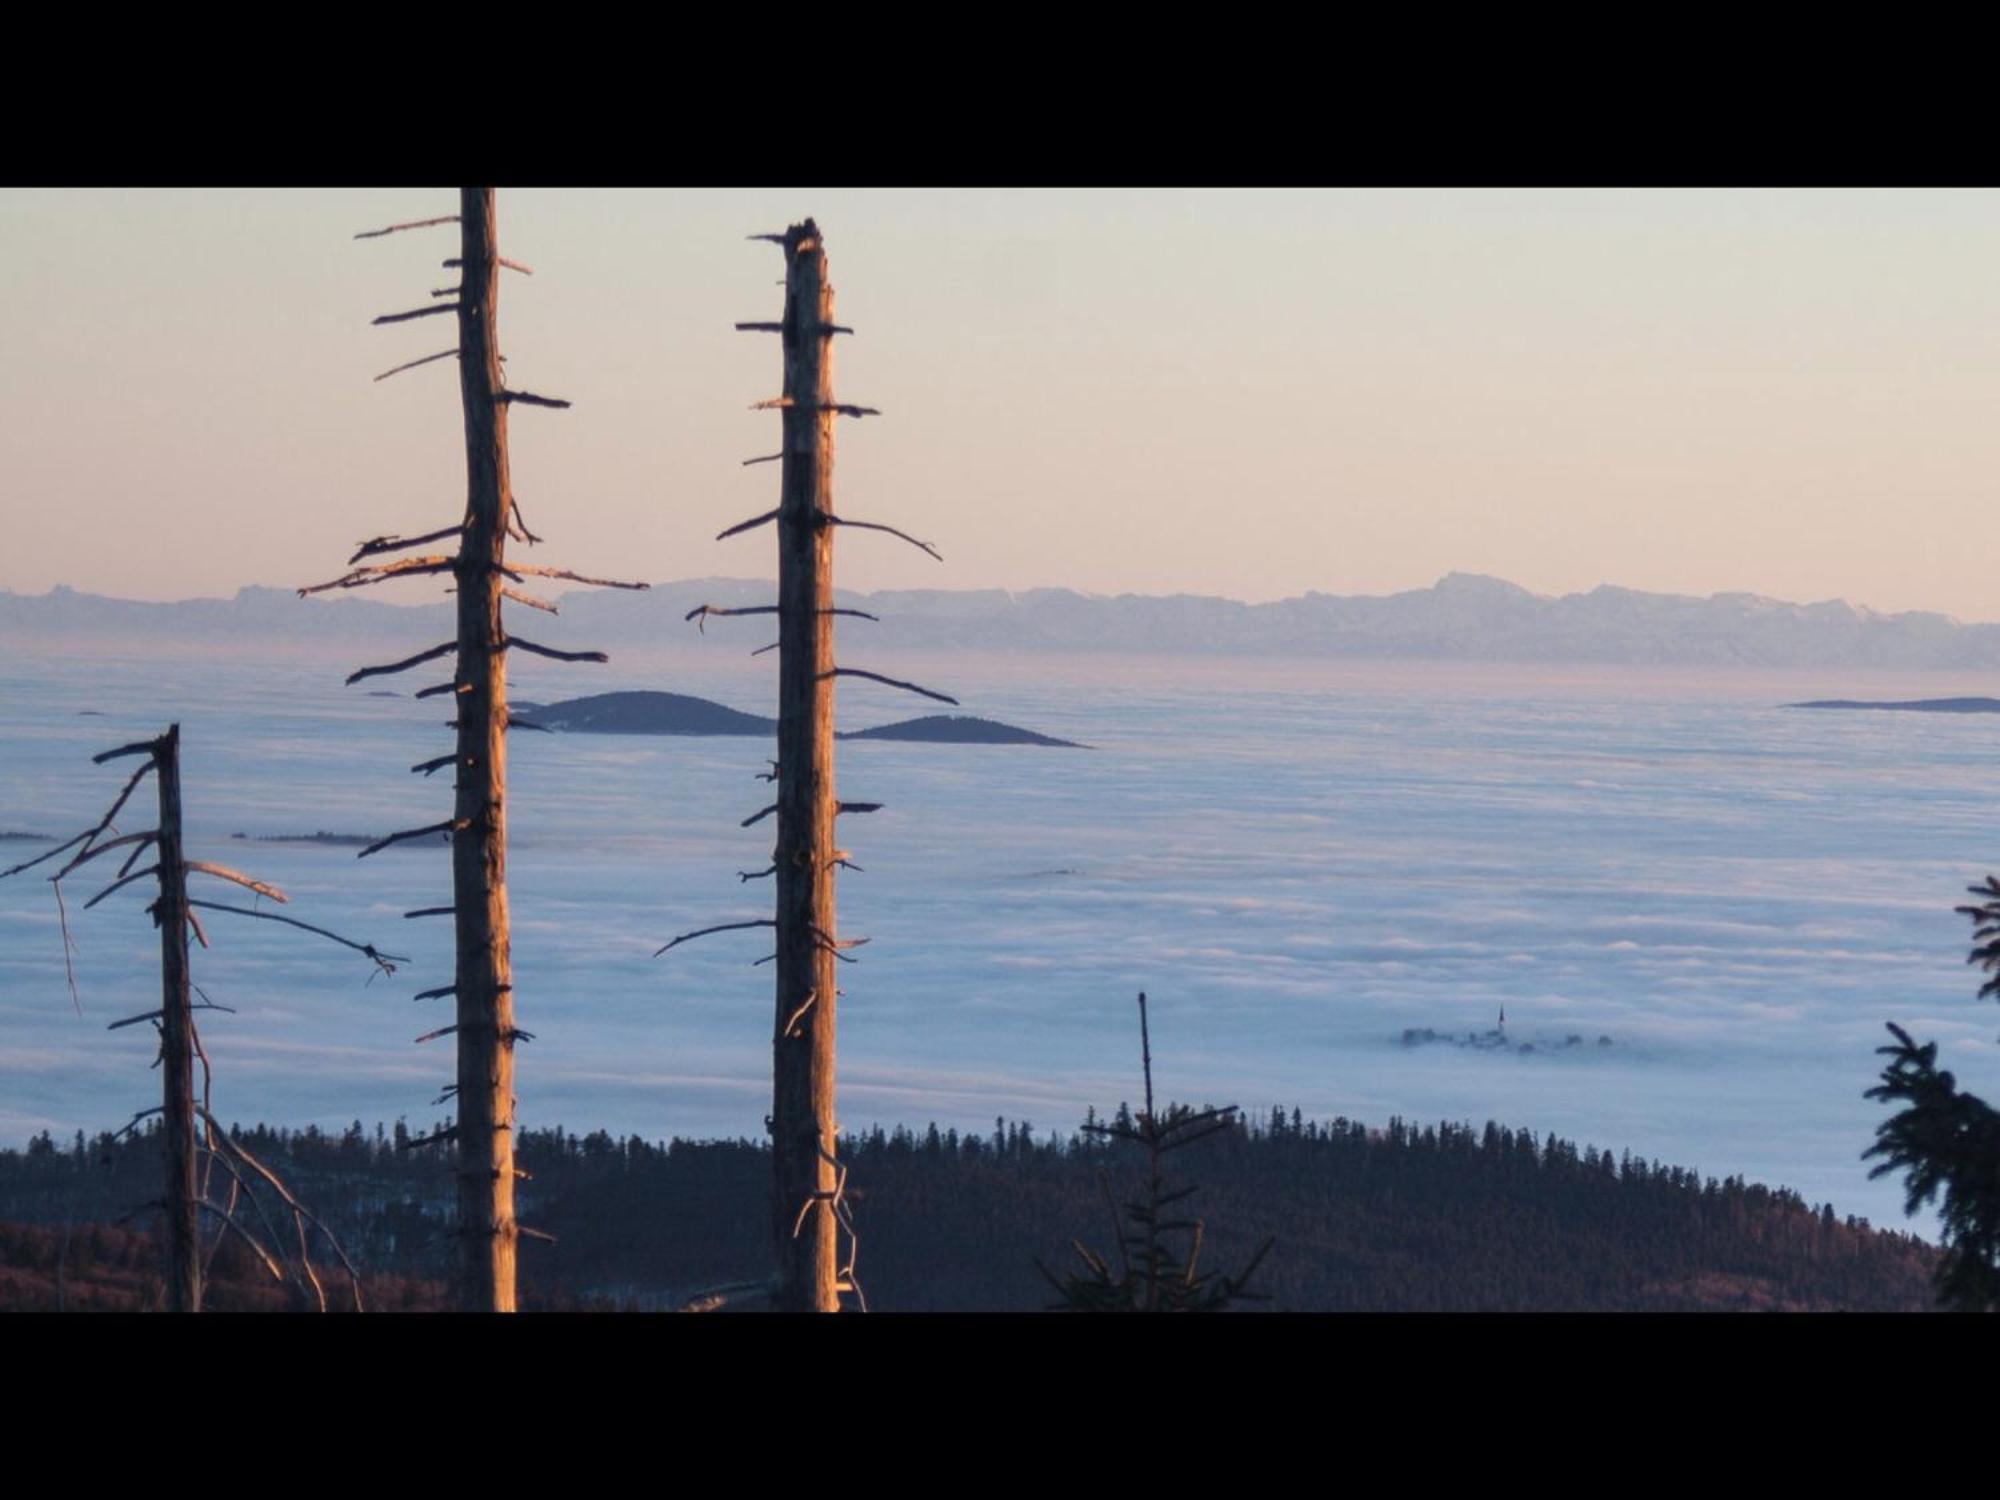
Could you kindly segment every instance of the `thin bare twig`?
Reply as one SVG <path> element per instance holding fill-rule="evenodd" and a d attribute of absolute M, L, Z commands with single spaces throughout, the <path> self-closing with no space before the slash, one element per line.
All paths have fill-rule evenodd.
<path fill-rule="evenodd" d="M 217 903 L 190 897 L 187 904 L 191 907 L 226 912 L 283 923 L 326 937 L 366 955 L 386 974 L 394 975 L 396 964 L 409 964 L 409 957 L 383 953 L 371 944 L 358 943 L 323 928 L 272 912 Z"/>
<path fill-rule="evenodd" d="M 959 700 L 923 687 L 914 683 L 895 679 L 866 670 L 844 667 L 836 667 L 825 673 L 819 674 L 822 681 L 830 677 L 848 676 L 863 678 L 901 689 L 954 706 L 959 706 Z"/>
<path fill-rule="evenodd" d="M 448 819 L 432 825 L 395 832 L 375 842 L 358 852 L 357 858 L 364 858 L 396 843 L 421 837 L 434 833 L 449 834 L 462 830 L 465 825 L 462 821 Z"/>
<path fill-rule="evenodd" d="M 678 936 L 657 950 L 653 956 L 657 958 L 678 945 L 709 934 L 726 931 L 776 926 L 775 919 L 757 919 L 748 921 L 723 924 L 702 929 Z"/>
<path fill-rule="evenodd" d="M 822 524 L 850 527 L 884 532 L 906 541 L 939 561 L 944 561 L 935 547 L 896 528 L 885 524 L 847 519 L 822 511 L 819 517 Z"/>

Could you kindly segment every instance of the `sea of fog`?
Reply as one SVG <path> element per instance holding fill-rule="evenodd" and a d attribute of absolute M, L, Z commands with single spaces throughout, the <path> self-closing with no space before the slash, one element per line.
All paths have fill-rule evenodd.
<path fill-rule="evenodd" d="M 1944 695 L 1991 686 L 1941 673 L 1895 679 L 1395 664 L 960 657 L 871 661 L 856 661 L 953 691 L 970 711 L 1092 745 L 1089 751 L 859 742 L 839 748 L 841 793 L 887 806 L 843 821 L 843 840 L 865 872 L 840 879 L 842 935 L 870 938 L 843 973 L 839 1044 L 842 1126 L 937 1123 L 989 1132 L 999 1115 L 1051 1130 L 1139 1095 L 1136 993 L 1149 993 L 1158 1086 L 1169 1097 L 1364 1119 L 1496 1121 L 1785 1186 L 1887 1225 L 1904 1223 L 1898 1186 L 1870 1180 L 1860 1155 L 1883 1111 L 1865 1099 L 1887 1019 L 1934 1039 L 1969 1087 L 2000 1090 L 2000 1012 L 1975 1002 L 1961 892 L 2000 860 L 1993 815 L 1999 718 L 1784 710 L 1795 697 Z M 288 913 L 410 957 L 392 979 L 336 944 L 274 924 L 212 914 L 193 974 L 222 1012 L 202 1016 L 218 1115 L 246 1122 L 436 1121 L 450 1040 L 412 1045 L 450 1017 L 414 992 L 450 981 L 449 921 L 401 915 L 450 900 L 443 846 L 399 847 L 357 863 L 353 848 L 238 841 L 232 834 L 381 833 L 447 816 L 450 787 L 405 769 L 450 747 L 439 702 L 409 697 L 434 671 L 341 686 L 363 653 L 60 653 L 17 648 L 0 666 L 0 830 L 67 835 L 91 824 L 125 777 L 90 754 L 182 722 L 190 856 L 236 865 L 290 893 Z M 511 873 L 523 1123 L 660 1136 L 758 1136 L 766 1110 L 773 999 L 765 933 L 725 932 L 653 957 L 678 932 L 768 914 L 769 886 L 737 878 L 768 863 L 770 828 L 737 826 L 768 799 L 757 740 L 516 734 L 511 745 Z M 105 1025 L 157 1005 L 157 947 L 142 882 L 83 912 L 99 880 L 67 884 L 77 1000 L 69 992 L 54 894 L 38 870 L 0 883 L 0 1143 L 114 1127 L 156 1098 L 151 1028 Z M 754 624 L 678 650 L 582 667 L 518 664 L 514 695 L 543 701 L 613 688 L 664 687 L 770 712 L 774 675 Z M 840 689 L 843 726 L 889 722 L 936 706 L 863 682 Z M 1506 1007 L 1506 1050 L 1452 1044 L 1493 1027 Z M 4 841 L 0 869 L 46 847 Z"/>

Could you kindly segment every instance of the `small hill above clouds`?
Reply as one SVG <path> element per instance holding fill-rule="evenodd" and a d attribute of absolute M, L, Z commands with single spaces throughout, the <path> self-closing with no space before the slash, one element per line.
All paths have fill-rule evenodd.
<path fill-rule="evenodd" d="M 1609 585 L 1560 597 L 1535 594 L 1502 579 L 1454 571 L 1431 587 L 1387 595 L 1348 596 L 1314 593 L 1258 605 L 1201 595 L 1092 595 L 1064 589 L 838 592 L 839 603 L 878 615 L 879 621 L 842 622 L 843 637 L 900 649 L 1289 655 L 1355 658 L 1887 669 L 2000 667 L 2000 624 L 1965 624 L 1928 611 L 1885 614 L 1839 601 L 1797 604 L 1741 592 L 1700 597 L 1646 592 Z M 39 596 L 0 591 L 0 637 L 13 642 L 207 640 L 326 643 L 451 632 L 449 602 L 392 603 L 378 597 L 300 600 L 288 589 L 244 588 L 232 598 L 145 604 L 58 588 Z M 704 603 L 731 607 L 768 602 L 773 587 L 757 580 L 708 578 L 661 583 L 642 593 L 578 591 L 561 596 L 561 617 L 536 632 L 550 644 L 610 647 L 763 643 L 768 621 L 709 617 L 698 627 L 685 617 Z"/>

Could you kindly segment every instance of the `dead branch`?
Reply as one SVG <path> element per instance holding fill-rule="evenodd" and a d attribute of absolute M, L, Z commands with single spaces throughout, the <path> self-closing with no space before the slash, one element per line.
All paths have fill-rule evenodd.
<path fill-rule="evenodd" d="M 436 353 L 400 364 L 373 377 L 373 381 L 377 383 L 399 373 L 448 357 L 456 357 L 460 351 L 454 347 Z M 452 288 L 442 292 L 434 292 L 433 295 L 456 295 L 459 289 Z"/>
<path fill-rule="evenodd" d="M 756 823 L 778 811 L 778 804 L 774 802 L 742 821 L 739 826 L 746 827 L 752 826 Z"/>
<path fill-rule="evenodd" d="M 877 802 L 839 802 L 836 806 L 836 815 L 872 813 L 881 809 L 885 805 Z"/>
<path fill-rule="evenodd" d="M 749 466 L 781 460 L 784 454 L 780 452 L 751 458 L 742 461 L 741 466 Z"/>
<path fill-rule="evenodd" d="M 419 992 L 412 997 L 413 1001 L 441 998 L 456 994 L 456 985 L 448 985 Z"/>
<path fill-rule="evenodd" d="M 230 1210 L 204 1197 L 196 1199 L 196 1206 L 213 1214 L 220 1219 L 225 1230 L 234 1233 L 242 1244 L 250 1249 L 276 1281 L 283 1285 L 288 1280 L 275 1260 L 265 1249 L 262 1244 L 239 1225 Z"/>
<path fill-rule="evenodd" d="M 516 1222 L 516 1231 L 521 1236 L 549 1243 L 557 1243 L 557 1237 L 545 1231 Z"/>
<path fill-rule="evenodd" d="M 115 881 L 86 902 L 84 909 L 88 910 L 98 904 L 123 886 L 152 875 L 160 873 L 161 866 L 156 864 Z"/>
<path fill-rule="evenodd" d="M 455 680 L 431 685 L 412 693 L 412 698 L 419 700 L 452 692 L 461 692 L 467 690 L 467 686 Z"/>
<path fill-rule="evenodd" d="M 201 1116 L 217 1133 L 217 1139 L 244 1165 L 256 1172 L 272 1189 L 299 1223 L 301 1262 L 306 1275 L 312 1279 L 315 1290 L 319 1290 L 318 1280 L 305 1253 L 304 1227 L 308 1223 L 319 1232 L 340 1262 L 349 1279 L 355 1311 L 363 1311 L 360 1275 L 337 1238 L 325 1224 L 299 1201 L 276 1175 L 222 1128 L 205 1107 L 197 1107 Z M 324 1309 L 324 1295 L 321 1291 L 321 1304 Z"/>
<path fill-rule="evenodd" d="M 190 930 L 201 947 L 205 950 L 209 949 L 210 945 L 199 919 L 192 910 L 187 913 Z"/>
<path fill-rule="evenodd" d="M 81 833 L 33 858 L 4 871 L 0 871 L 0 879 L 19 873 L 56 856 L 66 850 L 86 841 L 91 836 L 90 832 Z"/>
<path fill-rule="evenodd" d="M 455 559 L 442 555 L 425 555 L 392 563 L 360 567 L 334 580 L 297 589 L 297 595 L 302 598 L 317 593 L 335 589 L 346 590 L 368 586 L 406 575 L 432 575 L 453 571 Z"/>
<path fill-rule="evenodd" d="M 510 497 L 511 520 L 508 526 L 509 531 L 516 539 L 531 545 L 539 543 L 542 539 L 530 531 L 519 506 L 517 498 Z"/>
<path fill-rule="evenodd" d="M 199 872 L 230 881 L 283 904 L 288 904 L 288 897 L 277 887 L 256 880 L 230 868 L 203 861 L 183 860 L 183 868 L 190 872 Z"/>
<path fill-rule="evenodd" d="M 916 684 L 891 678 L 862 669 L 835 667 L 828 672 L 820 674 L 821 678 L 845 676 L 860 677 L 912 692 L 930 699 L 959 707 L 959 700 L 944 694 L 933 691 Z"/>
<path fill-rule="evenodd" d="M 678 945 L 706 935 L 724 931 L 776 927 L 775 919 L 757 919 L 748 921 L 716 925 L 678 936 L 657 950 L 653 956 L 657 958 Z"/>
<path fill-rule="evenodd" d="M 557 605 L 553 602 L 511 587 L 502 587 L 501 593 L 503 597 L 528 607 L 555 615 L 560 613 Z"/>
<path fill-rule="evenodd" d="M 158 836 L 156 831 L 150 841 L 143 841 L 134 848 L 122 864 L 118 872 L 121 877 L 129 873 L 137 860 L 151 844 L 158 842 Z"/>
<path fill-rule="evenodd" d="M 699 621 L 697 629 L 705 633 L 705 621 L 707 616 L 726 617 L 777 614 L 777 605 L 736 607 L 722 607 L 704 604 L 688 612 L 684 617 L 684 621 Z M 826 615 L 856 617 L 879 622 L 879 617 L 866 611 L 845 607 L 824 607 L 818 612 Z"/>
<path fill-rule="evenodd" d="M 391 225 L 381 229 L 357 233 L 353 238 L 360 239 L 382 237 L 393 233 L 450 223 L 460 222 L 458 214 Z"/>
<path fill-rule="evenodd" d="M 283 923 L 326 937 L 367 956 L 386 974 L 394 975 L 396 964 L 409 964 L 409 957 L 383 953 L 372 945 L 354 942 L 326 929 L 269 911 L 231 906 L 190 897 L 187 904 L 191 907 L 233 913 Z"/>
<path fill-rule="evenodd" d="M 363 542 L 348 562 L 351 567 L 366 557 L 426 544 L 449 537 L 462 535 L 463 523 L 414 537 L 381 536 Z"/>
<path fill-rule="evenodd" d="M 156 755 L 160 741 L 156 739 L 147 741 L 133 742 L 96 755 L 92 757 L 93 764 L 105 764 L 112 760 L 136 754 Z"/>
<path fill-rule="evenodd" d="M 457 640 L 452 640 L 395 663 L 377 666 L 364 667 L 345 678 L 345 685 L 350 685 L 370 677 L 396 674 L 455 651 L 457 647 Z"/>
<path fill-rule="evenodd" d="M 458 301 L 436 303 L 408 311 L 378 316 L 371 320 L 371 324 L 376 326 L 397 323 L 458 310 L 461 305 Z"/>
<path fill-rule="evenodd" d="M 776 322 L 738 322 L 734 324 L 735 331 L 744 331 L 781 333 L 783 329 L 782 323 Z"/>
<path fill-rule="evenodd" d="M 451 915 L 455 913 L 455 906 L 443 906 L 408 910 L 402 915 L 406 919 L 442 915 Z"/>
<path fill-rule="evenodd" d="M 568 409 L 572 404 L 568 399 L 550 398 L 524 391 L 502 390 L 495 399 L 502 404 L 522 404 L 555 409 Z"/>
<path fill-rule="evenodd" d="M 818 516 L 821 524 L 841 526 L 878 531 L 892 535 L 909 543 L 941 562 L 941 554 L 930 544 L 887 524 L 846 519 L 822 510 Z"/>
<path fill-rule="evenodd" d="M 525 265 L 503 257 L 495 256 L 495 260 L 498 265 L 525 275 L 533 275 L 532 269 Z M 442 265 L 446 268 L 458 268 L 462 266 L 462 260 L 457 258 L 443 260 Z"/>
<path fill-rule="evenodd" d="M 436 771 L 453 762 L 456 758 L 456 752 L 452 752 L 415 765 L 410 768 L 412 773 L 421 772 L 428 777 Z"/>
<path fill-rule="evenodd" d="M 774 864 L 764 870 L 752 872 L 742 871 L 737 872 L 740 882 L 747 882 L 751 880 L 771 877 L 775 875 L 778 866 Z"/>
<path fill-rule="evenodd" d="M 753 530 L 776 519 L 779 511 L 772 510 L 730 527 L 718 534 L 716 540 L 718 541 Z"/>
<path fill-rule="evenodd" d="M 547 658 L 561 661 L 607 663 L 609 657 L 602 651 L 569 652 L 546 647 L 517 636 L 510 636 L 500 643 L 500 649 L 519 648 Z"/>
<path fill-rule="evenodd" d="M 396 843 L 421 837 L 434 833 L 440 833 L 448 837 L 453 832 L 462 830 L 466 825 L 463 820 L 444 820 L 439 823 L 393 833 L 359 851 L 356 858 L 364 858 Z"/>
<path fill-rule="evenodd" d="M 572 581 L 588 585 L 630 590 L 648 590 L 651 585 L 645 582 L 628 582 L 590 577 L 563 569 L 531 565 L 513 564 L 514 569 L 523 574 Z"/>
<path fill-rule="evenodd" d="M 798 1036 L 797 1025 L 815 1004 L 817 997 L 817 988 L 808 991 L 805 997 L 786 1019 L 780 1032 L 780 1039 L 789 1039 Z"/>
<path fill-rule="evenodd" d="M 421 1044 L 440 1037 L 454 1033 L 459 1030 L 459 1026 L 455 1023 L 418 1036 L 414 1040 L 414 1044 Z"/>
<path fill-rule="evenodd" d="M 110 1030 L 119 1029 L 146 1021 L 160 1019 L 164 1014 L 164 1010 L 157 1009 L 119 1020 L 108 1024 L 105 1029 Z M 190 1006 L 190 1010 L 214 1010 L 234 1014 L 236 1009 L 206 1000 L 203 1004 Z"/>
<path fill-rule="evenodd" d="M 141 847 L 128 857 L 127 865 L 148 844 L 158 839 L 157 830 L 147 830 L 118 837 L 80 852 L 55 874 L 45 878 L 51 881 L 60 881 L 82 865 L 104 853 L 123 846 L 136 843 Z M 78 835 L 62 848 L 66 848 L 87 837 L 88 833 Z M 16 873 L 12 869 L 3 874 Z M 18 866 L 17 870 L 27 866 Z"/>

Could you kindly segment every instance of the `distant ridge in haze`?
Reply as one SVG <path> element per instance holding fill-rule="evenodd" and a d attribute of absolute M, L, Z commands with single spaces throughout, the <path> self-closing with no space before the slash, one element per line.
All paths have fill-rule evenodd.
<path fill-rule="evenodd" d="M 1799 605 L 1741 592 L 1697 598 L 1605 586 L 1559 597 L 1538 595 L 1496 578 L 1452 572 L 1430 588 L 1380 596 L 1313 594 L 1258 605 L 1208 596 L 1089 595 L 1063 589 L 841 593 L 841 602 L 881 616 L 868 627 L 870 642 L 892 647 L 954 650 L 1069 651 L 1760 667 L 2000 668 L 2000 624 L 1965 624 L 1935 612 L 1886 614 L 1836 601 Z M 244 588 L 232 599 L 159 604 L 109 599 L 60 588 L 35 597 L 0 590 L 0 639 L 25 642 L 148 641 L 342 642 L 451 633 L 446 604 L 397 605 L 375 600 L 298 600 L 289 589 Z M 753 580 L 711 578 L 659 584 L 646 593 L 566 594 L 549 642 L 631 647 L 689 640 L 684 615 L 704 602 L 728 606 L 769 602 L 771 585 Z M 714 621 L 707 634 L 729 631 L 730 621 Z"/>
<path fill-rule="evenodd" d="M 1968 713 L 2000 713 L 2000 699 L 1984 697 L 1958 697 L 1934 699 L 1901 701 L 1820 700 L 1784 705 L 1791 708 L 1854 710 L 1872 710 L 1963 714 Z"/>

